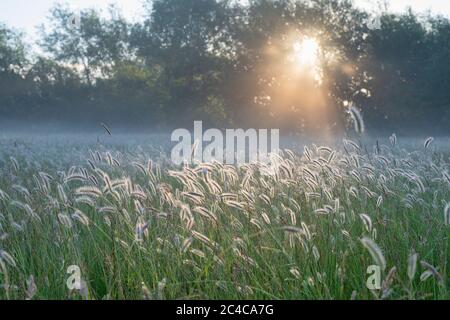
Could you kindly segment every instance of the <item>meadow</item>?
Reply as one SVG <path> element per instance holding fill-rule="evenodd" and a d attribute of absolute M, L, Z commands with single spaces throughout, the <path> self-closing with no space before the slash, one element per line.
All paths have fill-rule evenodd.
<path fill-rule="evenodd" d="M 173 166 L 167 156 L 169 148 L 163 136 L 141 137 L 12 136 L 2 135 L 0 142 L 0 299 L 365 299 L 449 299 L 450 215 L 450 139 L 398 139 L 395 135 L 381 139 L 348 139 L 328 145 L 293 145 L 273 159 L 278 169 L 274 174 L 265 164 L 257 163 L 235 166 L 216 163 L 198 163 L 182 167 Z M 79 267 L 81 279 L 79 288 L 67 287 L 71 266 Z M 367 288 L 371 265 L 379 267 L 379 288 Z"/>

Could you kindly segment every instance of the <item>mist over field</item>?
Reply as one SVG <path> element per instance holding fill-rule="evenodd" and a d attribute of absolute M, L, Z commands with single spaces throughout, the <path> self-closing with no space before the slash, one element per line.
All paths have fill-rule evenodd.
<path fill-rule="evenodd" d="M 143 0 L 142 19 L 134 23 L 125 19 L 114 5 L 106 15 L 94 9 L 73 10 L 66 4 L 55 4 L 40 30 L 37 43 L 28 43 L 24 34 L 0 22 L 0 299 L 13 300 L 137 300 L 199 300 L 250 299 L 273 300 L 450 300 L 450 21 L 445 16 L 413 12 L 394 13 L 381 6 L 378 12 L 368 12 L 345 0 L 257 0 L 245 2 L 222 0 Z"/>

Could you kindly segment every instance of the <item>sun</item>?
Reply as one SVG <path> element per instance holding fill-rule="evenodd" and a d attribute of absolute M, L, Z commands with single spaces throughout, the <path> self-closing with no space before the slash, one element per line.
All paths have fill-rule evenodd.
<path fill-rule="evenodd" d="M 316 39 L 307 37 L 306 37 L 300 41 L 295 42 L 293 45 L 294 57 L 296 62 L 301 66 L 315 67 L 318 65 L 319 61 L 320 50 L 320 46 Z"/>

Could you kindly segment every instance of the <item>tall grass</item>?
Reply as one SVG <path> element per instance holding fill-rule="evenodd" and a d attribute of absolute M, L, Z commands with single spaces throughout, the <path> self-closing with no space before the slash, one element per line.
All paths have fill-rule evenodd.
<path fill-rule="evenodd" d="M 449 213 L 450 191 L 448 154 L 436 151 L 429 141 L 414 150 L 401 148 L 401 142 L 391 137 L 391 145 L 375 145 L 373 153 L 352 141 L 346 140 L 343 148 L 308 146 L 302 154 L 286 149 L 279 158 L 279 169 L 274 175 L 265 164 L 250 164 L 237 167 L 215 163 L 200 163 L 187 167 L 173 167 L 162 154 L 149 162 L 147 153 L 115 146 L 108 149 L 60 148 L 43 145 L 44 153 L 38 155 L 11 148 L 1 156 L 0 197 L 0 298 L 9 299 L 341 299 L 449 299 Z M 83 284 L 79 290 L 69 290 L 66 285 L 68 268 L 73 265 L 80 266 Z M 381 290 L 369 290 L 366 285 L 370 265 L 381 266 Z"/>

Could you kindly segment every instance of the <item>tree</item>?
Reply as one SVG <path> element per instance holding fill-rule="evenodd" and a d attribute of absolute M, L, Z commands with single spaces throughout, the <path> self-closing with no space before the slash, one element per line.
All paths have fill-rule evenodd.
<path fill-rule="evenodd" d="M 333 126 L 342 114 L 342 101 L 352 99 L 357 92 L 364 87 L 367 80 L 363 71 L 363 65 L 368 53 L 368 44 L 363 40 L 367 28 L 365 24 L 368 14 L 355 8 L 350 1 L 322 0 L 303 2 L 284 0 L 253 0 L 240 15 L 235 15 L 236 21 L 233 28 L 233 40 L 235 41 L 237 61 L 231 77 L 228 96 L 232 98 L 228 105 L 241 107 L 239 119 L 253 119 L 253 126 L 263 123 L 270 123 L 275 126 L 298 130 L 314 128 L 322 132 L 324 127 Z M 317 72 L 320 76 L 320 83 L 302 73 L 292 72 L 297 66 L 286 58 L 293 55 L 293 47 L 306 38 L 319 42 L 320 68 Z"/>
<path fill-rule="evenodd" d="M 115 63 L 131 56 L 128 46 L 128 39 L 129 27 L 127 23 L 114 6 L 110 8 L 111 19 L 107 20 L 101 18 L 98 12 L 93 9 L 82 10 L 81 12 L 77 13 L 60 4 L 51 9 L 50 27 L 41 26 L 42 40 L 40 45 L 55 61 L 69 65 L 76 70 L 82 73 L 87 84 L 91 87 L 97 77 L 104 77 L 108 76 Z"/>
<path fill-rule="evenodd" d="M 160 84 L 169 90 L 170 99 L 168 111 L 172 116 L 180 111 L 191 119 L 201 115 L 202 106 L 207 105 L 209 95 L 220 95 L 222 81 L 222 77 L 227 67 L 227 61 L 221 56 L 226 48 L 226 43 L 229 39 L 226 31 L 228 18 L 226 5 L 227 1 L 205 0 L 156 0 L 149 8 L 150 12 L 143 24 L 134 29 L 133 43 L 137 50 L 138 56 L 142 58 L 148 67 L 152 68 L 156 65 L 160 66 L 164 71 Z"/>
<path fill-rule="evenodd" d="M 420 19 L 411 10 L 403 15 L 385 14 L 382 18 L 382 29 L 373 31 L 370 37 L 373 52 L 368 69 L 373 76 L 372 95 L 368 105 L 373 109 L 368 114 L 369 123 L 373 124 L 374 129 L 386 129 L 399 132 L 403 131 L 410 132 L 420 128 L 431 131 L 450 132 L 445 123 L 449 119 L 450 93 L 450 69 L 448 65 L 450 54 L 447 43 L 450 39 L 449 20 L 441 17 L 424 17 Z"/>
<path fill-rule="evenodd" d="M 27 101 L 27 99 L 29 88 L 28 84 L 25 80 L 26 68 L 28 61 L 25 53 L 26 47 L 22 39 L 23 35 L 22 34 L 8 28 L 4 25 L 0 23 L 0 114 L 8 115 L 17 113 L 16 108 L 20 107 L 22 103 Z"/>
<path fill-rule="evenodd" d="M 449 133 L 450 103 L 450 20 L 437 16 L 419 16 L 410 11 L 403 14 L 382 13 L 380 29 L 367 26 L 368 13 L 355 7 L 350 0 L 252 0 L 247 3 L 231 0 L 147 0 L 144 21 L 130 25 L 115 7 L 110 8 L 108 18 L 91 9 L 76 13 L 61 4 L 52 8 L 50 23 L 43 27 L 40 44 L 45 54 L 37 57 L 27 56 L 21 34 L 0 25 L 0 113 L 6 118 L 25 118 L 90 123 L 104 122 L 163 127 L 186 126 L 199 119 L 204 120 L 206 126 L 274 127 L 312 133 L 335 133 L 347 120 L 347 108 L 351 103 L 361 109 L 367 129 L 397 131 L 425 128 L 431 132 Z M 313 52 L 314 63 L 302 65 L 299 61 L 305 42 Z"/>

